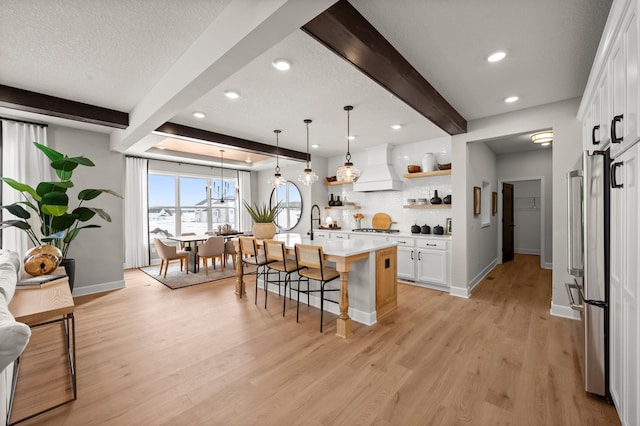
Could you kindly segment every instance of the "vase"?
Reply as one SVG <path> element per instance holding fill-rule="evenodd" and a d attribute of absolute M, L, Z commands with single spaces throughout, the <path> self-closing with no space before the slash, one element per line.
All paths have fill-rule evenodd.
<path fill-rule="evenodd" d="M 257 239 L 270 239 L 274 237 L 276 233 L 276 228 L 274 223 L 270 222 L 268 223 L 254 223 L 252 231 L 253 231 L 253 236 Z"/>
<path fill-rule="evenodd" d="M 333 206 L 337 205 L 335 203 L 334 194 L 330 194 L 330 198 L 328 204 L 329 206 Z"/>
<path fill-rule="evenodd" d="M 361 229 L 361 219 L 356 219 L 356 229 Z"/>
<path fill-rule="evenodd" d="M 430 200 L 431 204 L 435 205 L 439 205 L 442 204 L 442 200 L 438 195 L 438 191 L 436 190 L 434 191 L 435 195 Z"/>
<path fill-rule="evenodd" d="M 423 155 L 422 162 L 422 171 L 425 172 L 435 171 L 437 167 L 436 159 L 434 154 L 432 153 L 426 153 Z"/>
<path fill-rule="evenodd" d="M 340 201 L 340 196 L 338 196 L 336 197 L 335 206 L 343 206 L 343 204 L 341 200 Z"/>
<path fill-rule="evenodd" d="M 60 266 L 62 266 L 65 268 L 68 279 L 70 289 L 72 292 L 74 288 L 75 274 L 75 259 L 71 259 L 67 258 L 68 259 L 65 259 L 60 262 Z"/>

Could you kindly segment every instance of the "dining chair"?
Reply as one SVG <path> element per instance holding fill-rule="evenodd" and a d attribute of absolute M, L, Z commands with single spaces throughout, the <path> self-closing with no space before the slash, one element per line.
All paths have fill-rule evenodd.
<path fill-rule="evenodd" d="M 216 270 L 216 259 L 219 258 L 221 266 L 221 271 L 224 272 L 225 266 L 225 246 L 224 237 L 218 236 L 213 236 L 208 238 L 205 242 L 198 244 L 197 255 L 202 261 L 205 273 L 208 277 L 208 259 L 212 260 L 213 269 Z"/>
<path fill-rule="evenodd" d="M 160 270 L 159 274 L 162 274 L 162 270 L 164 265 L 164 278 L 166 278 L 168 267 L 171 260 L 180 260 L 180 270 L 183 271 L 183 265 L 186 265 L 186 273 L 188 274 L 189 270 L 188 265 L 188 261 L 189 253 L 181 250 L 177 250 L 177 246 L 168 245 L 164 243 L 159 239 L 155 238 L 154 241 L 157 253 L 161 257 L 161 261 Z"/>
<path fill-rule="evenodd" d="M 257 305 L 257 299 L 258 281 L 262 275 L 265 286 L 267 286 L 267 277 L 268 271 L 266 265 L 272 261 L 267 259 L 264 250 L 259 250 L 258 247 L 256 237 L 239 237 L 240 247 L 240 254 L 239 259 L 242 263 L 243 273 L 244 275 L 244 265 L 251 265 L 256 266 L 256 284 L 255 288 L 256 292 L 255 298 L 255 302 Z"/>
<path fill-rule="evenodd" d="M 232 260 L 233 268 L 235 271 L 236 267 L 236 263 L 237 253 L 235 244 L 237 240 L 238 239 L 231 239 L 225 242 L 225 263 L 228 262 L 228 257 L 230 256 Z"/>
<path fill-rule="evenodd" d="M 268 283 L 276 283 L 278 286 L 278 292 L 280 297 L 280 288 L 282 283 L 284 284 L 283 301 L 283 317 L 285 316 L 286 302 L 286 290 L 289 285 L 289 297 L 291 300 L 291 289 L 290 285 L 291 279 L 291 273 L 300 270 L 295 258 L 288 257 L 284 242 L 275 240 L 264 240 L 265 257 L 273 262 L 267 264 L 267 269 L 274 271 L 278 276 L 277 280 L 270 280 L 265 283 L 265 309 L 267 304 L 267 295 Z M 281 273 L 285 274 L 284 280 L 282 280 Z"/>
<path fill-rule="evenodd" d="M 187 232 L 185 233 L 181 233 L 180 237 L 181 236 L 194 236 L 197 234 L 194 232 Z M 180 242 L 180 248 L 181 250 L 185 250 L 185 244 L 184 242 Z"/>
<path fill-rule="evenodd" d="M 337 301 L 325 298 L 325 292 L 339 292 L 341 288 L 325 288 L 326 284 L 340 277 L 339 272 L 334 268 L 325 266 L 323 248 L 319 246 L 296 244 L 295 247 L 296 260 L 297 264 L 300 268 L 298 272 L 299 277 L 298 280 L 296 316 L 297 323 L 299 319 L 299 311 L 300 293 L 306 294 L 309 306 L 309 301 L 310 293 L 320 292 L 320 333 L 323 329 L 323 323 L 324 301 L 338 303 Z M 311 279 L 320 282 L 320 289 L 311 289 L 310 284 Z M 301 290 L 300 286 L 304 280 L 307 284 L 307 290 Z"/>

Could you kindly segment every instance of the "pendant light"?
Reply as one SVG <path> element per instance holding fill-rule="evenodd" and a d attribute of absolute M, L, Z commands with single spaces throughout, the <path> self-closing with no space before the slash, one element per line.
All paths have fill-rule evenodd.
<path fill-rule="evenodd" d="M 269 180 L 270 186 L 277 187 L 285 184 L 287 180 L 283 178 L 280 172 L 279 161 L 279 135 L 281 132 L 281 130 L 275 130 L 273 131 L 276 135 L 276 166 L 274 175 Z"/>
<path fill-rule="evenodd" d="M 221 160 L 221 183 L 217 189 L 214 184 L 214 191 L 219 197 L 215 200 L 222 204 L 226 201 L 225 198 L 227 195 L 229 183 L 224 181 L 224 150 L 220 150 Z"/>
<path fill-rule="evenodd" d="M 306 124 L 307 142 L 307 152 L 306 167 L 303 172 L 298 176 L 298 180 L 305 186 L 310 186 L 318 180 L 317 173 L 313 172 L 309 165 L 310 160 L 309 143 L 309 124 L 313 121 L 309 119 L 305 119 L 304 122 Z"/>
<path fill-rule="evenodd" d="M 346 182 L 352 182 L 356 181 L 360 174 L 360 171 L 355 167 L 351 161 L 350 146 L 350 111 L 353 110 L 353 106 L 345 106 L 344 109 L 347 113 L 347 146 L 346 161 L 343 166 L 339 166 L 336 174 L 339 180 Z"/>

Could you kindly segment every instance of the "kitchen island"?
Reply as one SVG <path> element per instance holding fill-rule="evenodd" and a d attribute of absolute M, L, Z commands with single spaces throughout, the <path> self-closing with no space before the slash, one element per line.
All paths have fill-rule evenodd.
<path fill-rule="evenodd" d="M 296 244 L 322 245 L 326 263 L 333 264 L 340 274 L 340 290 L 339 309 L 337 323 L 337 335 L 346 339 L 351 333 L 351 319 L 366 325 L 373 325 L 381 318 L 393 311 L 397 306 L 397 248 L 395 242 L 353 239 L 345 240 L 326 240 L 320 239 L 312 240 L 299 234 L 287 233 L 275 235 L 274 239 L 284 242 L 288 250 L 293 253 Z M 236 293 L 241 297 L 246 294 L 241 262 L 237 262 L 237 270 Z M 319 308 L 320 300 L 312 297 L 310 303 Z M 331 304 L 326 309 L 331 312 Z"/>

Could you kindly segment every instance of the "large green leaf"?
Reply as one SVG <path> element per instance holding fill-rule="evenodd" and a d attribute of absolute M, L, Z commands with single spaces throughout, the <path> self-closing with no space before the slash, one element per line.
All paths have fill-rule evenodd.
<path fill-rule="evenodd" d="M 32 143 L 45 154 L 52 162 L 62 158 L 65 156 L 63 154 L 53 149 L 43 145 L 36 142 Z"/>
<path fill-rule="evenodd" d="M 19 203 L 14 203 L 14 204 L 6 206 L 2 206 L 2 208 L 4 208 L 8 210 L 13 215 L 22 219 L 29 219 L 31 216 L 31 214 L 21 206 L 20 207 Z"/>
<path fill-rule="evenodd" d="M 66 192 L 67 188 L 71 188 L 74 186 L 72 182 L 68 181 L 64 182 L 42 182 L 37 185 L 36 191 L 41 197 L 48 193 L 53 192 Z"/>
<path fill-rule="evenodd" d="M 85 222 L 89 220 L 95 216 L 96 212 L 92 208 L 84 207 L 80 207 L 75 209 L 74 209 L 72 213 L 73 214 L 77 216 L 77 220 L 81 222 Z"/>
<path fill-rule="evenodd" d="M 1 222 L 2 226 L 1 225 L 0 229 L 4 229 L 10 227 L 15 227 L 24 230 L 30 230 L 31 228 L 30 224 L 24 221 L 16 220 L 9 220 Z"/>
<path fill-rule="evenodd" d="M 5 182 L 12 188 L 20 192 L 26 192 L 33 197 L 36 201 L 40 201 L 40 195 L 38 195 L 35 189 L 30 186 L 26 184 L 21 183 L 13 179 L 4 177 L 0 177 L 0 181 L 1 180 Z"/>
<path fill-rule="evenodd" d="M 103 219 L 108 222 L 111 222 L 111 219 L 108 213 L 102 209 L 96 208 L 92 208 L 92 210 L 96 213 Z"/>
<path fill-rule="evenodd" d="M 114 191 L 107 189 L 86 189 L 81 191 L 78 195 L 78 199 L 88 201 L 86 200 L 91 200 L 99 196 L 100 194 L 105 193 L 121 198 L 124 198 Z"/>

